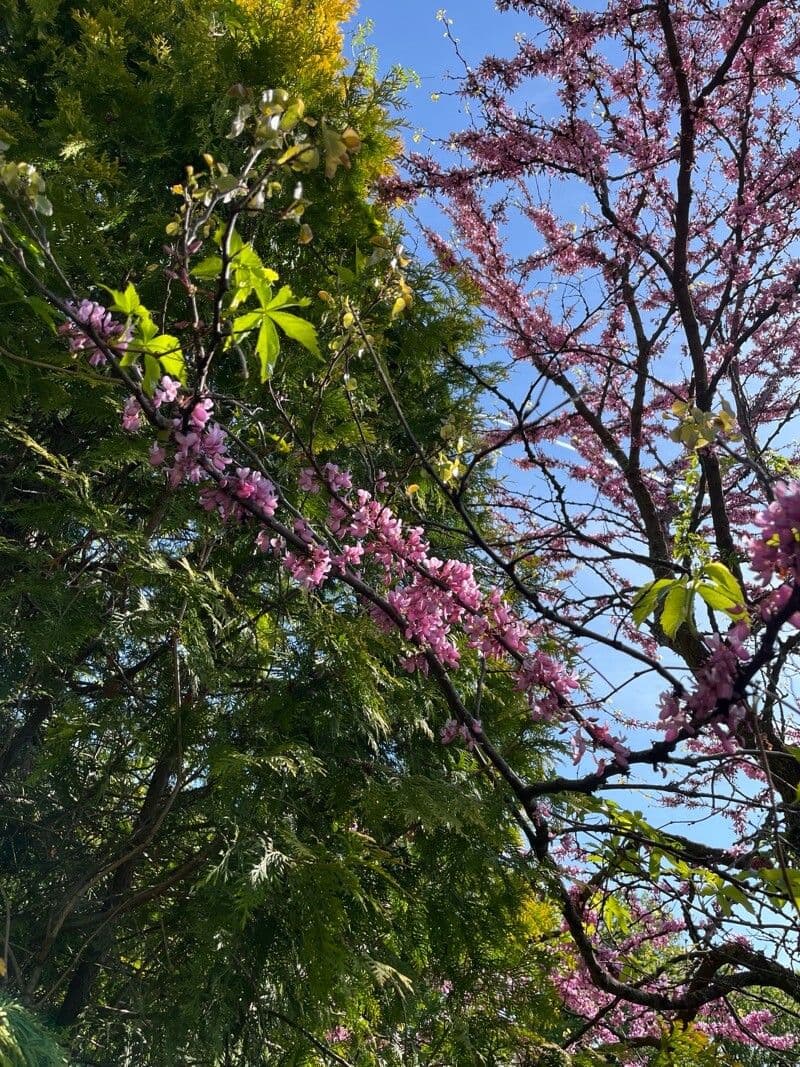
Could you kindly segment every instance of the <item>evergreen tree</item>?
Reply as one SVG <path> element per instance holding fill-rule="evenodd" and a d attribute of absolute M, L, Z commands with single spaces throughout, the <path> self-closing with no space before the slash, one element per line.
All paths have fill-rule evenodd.
<path fill-rule="evenodd" d="M 3 376 L 2 595 L 3 857 L 11 909 L 10 982 L 18 994 L 72 1031 L 75 1054 L 102 1063 L 298 1062 L 305 1055 L 326 1057 L 344 1033 L 365 1063 L 424 1061 L 444 1047 L 467 1063 L 482 1047 L 508 1050 L 546 1001 L 541 956 L 522 961 L 531 888 L 504 803 L 468 757 L 439 747 L 441 711 L 424 684 L 394 671 L 394 653 L 353 601 L 332 591 L 309 599 L 287 582 L 281 568 L 254 551 L 251 538 L 198 511 L 192 492 L 170 490 L 148 463 L 145 442 L 120 431 L 116 390 L 98 368 L 70 355 L 45 303 L 30 295 L 18 264 L 4 256 L 0 372 Z M 31 261 L 56 290 L 110 303 L 102 285 L 134 284 L 167 336 L 190 314 L 176 270 L 159 268 L 186 165 L 222 180 L 243 165 L 241 139 L 226 140 L 232 117 L 262 87 L 287 86 L 325 128 L 329 166 L 277 176 L 273 202 L 242 221 L 243 233 L 268 268 L 315 301 L 307 313 L 332 345 L 323 361 L 287 336 L 269 382 L 236 356 L 219 371 L 214 388 L 260 414 L 245 443 L 289 476 L 304 444 L 374 480 L 384 468 L 395 484 L 419 486 L 399 503 L 408 514 L 436 516 L 442 502 L 382 398 L 381 376 L 340 337 L 353 329 L 351 308 L 383 307 L 372 336 L 397 384 L 414 434 L 434 458 L 471 425 L 474 387 L 466 376 L 441 374 L 443 353 L 473 342 L 476 330 L 462 295 L 403 259 L 395 226 L 366 196 L 395 142 L 385 107 L 400 83 L 379 83 L 367 63 L 345 75 L 330 5 L 283 5 L 274 19 L 260 7 L 201 2 L 147 5 L 22 4 L 5 10 L 0 121 L 9 159 L 28 158 L 46 179 L 54 215 L 44 259 Z M 532 968 L 540 993 L 519 1002 L 519 1019 L 506 1019 L 500 994 L 513 975 Z M 486 704 L 519 730 L 520 702 L 502 677 L 487 687 Z M 444 552 L 459 553 L 459 538 L 442 526 L 436 537 Z M 491 1017 L 470 1007 L 478 988 Z M 388 272 L 393 292 L 374 294 Z"/>

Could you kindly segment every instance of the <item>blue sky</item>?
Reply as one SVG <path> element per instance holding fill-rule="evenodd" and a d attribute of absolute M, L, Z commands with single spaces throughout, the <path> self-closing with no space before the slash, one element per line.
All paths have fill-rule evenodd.
<path fill-rule="evenodd" d="M 515 31 L 530 23 L 529 19 L 497 12 L 491 0 L 457 0 L 449 6 L 431 0 L 361 0 L 354 22 L 371 19 L 374 24 L 373 40 L 379 49 L 384 70 L 395 63 L 414 68 L 427 85 L 438 79 L 443 69 L 450 64 L 451 47 L 443 37 L 443 26 L 436 18 L 437 11 L 446 10 L 469 58 L 476 59 L 486 52 L 509 47 Z"/>
<path fill-rule="evenodd" d="M 415 71 L 420 79 L 420 86 L 410 86 L 407 92 L 407 116 L 413 127 L 422 127 L 433 136 L 441 136 L 458 126 L 458 106 L 443 97 L 437 103 L 431 100 L 431 93 L 445 92 L 452 87 L 445 75 L 458 73 L 460 65 L 450 42 L 445 38 L 443 24 L 436 19 L 437 12 L 444 9 L 452 22 L 451 30 L 459 40 L 459 46 L 468 63 L 476 63 L 487 53 L 508 54 L 514 51 L 514 33 L 531 30 L 532 20 L 515 13 L 499 14 L 491 0 L 456 0 L 448 6 L 431 0 L 362 0 L 353 24 L 371 20 L 374 26 L 370 39 L 379 51 L 380 70 L 385 71 L 397 64 Z"/>

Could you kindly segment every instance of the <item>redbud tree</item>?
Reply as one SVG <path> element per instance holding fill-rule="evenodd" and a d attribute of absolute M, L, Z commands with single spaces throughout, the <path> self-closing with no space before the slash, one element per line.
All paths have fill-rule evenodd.
<path fill-rule="evenodd" d="M 423 191 L 436 198 L 452 221 L 453 234 L 428 234 L 441 265 L 480 300 L 508 361 L 505 384 L 460 353 L 448 358 L 484 391 L 488 429 L 447 437 L 438 451 L 418 443 L 376 339 L 377 323 L 401 320 L 413 300 L 402 249 L 378 240 L 371 255 L 375 297 L 361 306 L 324 291 L 332 367 L 353 376 L 364 365 L 382 382 L 386 407 L 418 456 L 420 483 L 366 464 L 356 475 L 315 448 L 315 424 L 269 383 L 285 345 L 321 360 L 320 335 L 307 299 L 281 280 L 248 241 L 249 219 L 266 208 L 302 225 L 304 177 L 322 168 L 330 179 L 359 151 L 359 133 L 314 120 L 286 93 L 241 91 L 230 135 L 248 146 L 235 172 L 209 156 L 174 189 L 179 211 L 168 225 L 167 270 L 181 313 L 157 314 L 143 303 L 135 281 L 109 280 L 105 299 L 74 292 L 52 259 L 46 225 L 51 208 L 41 175 L 22 162 L 4 162 L 0 240 L 18 284 L 56 312 L 64 345 L 89 370 L 120 384 L 121 426 L 147 444 L 152 473 L 228 530 L 251 530 L 253 549 L 278 562 L 297 588 L 359 607 L 396 648 L 396 666 L 439 695 L 442 743 L 464 746 L 511 806 L 532 877 L 560 906 L 558 984 L 568 1010 L 585 1019 L 574 1043 L 627 1042 L 629 1063 L 675 1026 L 778 1050 L 788 1047 L 770 1004 L 800 1002 L 800 983 L 792 967 L 800 894 L 793 656 L 800 619 L 800 484 L 793 479 L 798 289 L 795 100 L 800 35 L 792 4 L 674 6 L 666 3 L 585 11 L 558 4 L 516 3 L 532 15 L 532 30 L 511 59 L 488 59 L 463 82 L 481 120 L 452 139 L 456 162 L 411 157 L 411 177 L 386 180 L 383 194 L 408 200 Z M 493 725 L 494 704 L 483 699 L 500 678 L 518 693 L 515 737 Z M 543 722 L 571 749 L 554 772 L 533 772 Z M 260 407 L 237 396 L 235 367 L 263 383 L 278 425 L 265 428 Z M 557 104 L 540 111 L 532 101 L 555 81 Z M 280 460 L 265 444 L 267 432 L 287 443 Z M 448 507 L 425 511 L 426 486 Z M 667 805 L 643 812 L 642 793 Z M 443 532 L 459 551 L 434 550 Z M 493 491 L 493 511 L 473 503 Z"/>
<path fill-rule="evenodd" d="M 611 4 L 599 11 L 560 3 L 499 3 L 531 16 L 531 29 L 509 58 L 490 57 L 466 72 L 460 89 L 475 118 L 435 157 L 408 159 L 414 182 L 387 182 L 387 194 L 409 199 L 425 189 L 446 213 L 453 229 L 428 235 L 441 263 L 472 284 L 508 357 L 509 388 L 486 390 L 496 424 L 473 448 L 461 484 L 479 460 L 502 450 L 523 472 L 503 485 L 495 503 L 508 526 L 504 540 L 487 541 L 451 495 L 469 535 L 546 633 L 572 644 L 579 687 L 532 709 L 571 733 L 578 773 L 518 787 L 518 795 L 535 825 L 545 799 L 576 805 L 580 815 L 540 823 L 538 854 L 548 864 L 560 844 L 582 872 L 564 894 L 564 910 L 587 979 L 604 991 L 601 1012 L 623 1002 L 695 1015 L 702 1001 L 763 983 L 798 992 L 791 966 L 797 919 L 797 733 L 793 657 L 797 642 L 799 506 L 796 466 L 798 262 L 797 131 L 798 10 L 796 4 Z M 603 907 L 632 893 L 646 893 L 649 921 L 679 923 L 685 943 L 677 969 L 627 975 L 613 956 L 621 941 Z M 655 832 L 644 817 L 616 806 L 645 784 L 688 824 L 690 833 Z M 729 820 L 729 835 L 709 829 L 709 814 Z"/>

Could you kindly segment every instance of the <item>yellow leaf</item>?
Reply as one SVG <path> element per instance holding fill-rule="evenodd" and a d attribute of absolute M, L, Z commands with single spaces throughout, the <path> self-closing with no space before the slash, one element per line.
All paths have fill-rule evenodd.
<path fill-rule="evenodd" d="M 351 127 L 347 127 L 340 136 L 349 153 L 354 153 L 359 151 L 361 146 L 361 139 L 358 133 Z"/>

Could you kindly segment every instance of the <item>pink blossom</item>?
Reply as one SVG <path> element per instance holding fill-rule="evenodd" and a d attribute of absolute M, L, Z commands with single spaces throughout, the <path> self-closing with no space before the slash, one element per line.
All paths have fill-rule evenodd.
<path fill-rule="evenodd" d="M 131 331 L 129 327 L 115 320 L 109 311 L 97 302 L 84 299 L 77 305 L 69 305 L 78 322 L 70 320 L 59 327 L 59 333 L 69 338 L 69 347 L 73 355 L 84 351 L 91 366 L 103 366 L 107 361 L 106 355 L 97 346 L 95 342 L 80 326 L 84 325 L 90 327 L 101 341 L 121 353 L 126 350 L 131 339 Z"/>
<path fill-rule="evenodd" d="M 153 442 L 149 455 L 149 461 L 152 466 L 159 466 L 165 462 L 166 458 L 166 451 L 164 447 L 157 442 Z"/>
<path fill-rule="evenodd" d="M 138 400 L 132 396 L 126 400 L 123 411 L 122 422 L 122 428 L 128 432 L 137 432 L 141 427 L 141 422 L 142 410 Z"/>
<path fill-rule="evenodd" d="M 800 578 L 800 482 L 781 483 L 775 486 L 775 499 L 766 510 L 758 515 L 755 521 L 761 528 L 760 536 L 750 539 L 748 544 L 752 566 L 766 584 L 775 574 L 786 577 Z"/>
<path fill-rule="evenodd" d="M 298 478 L 298 486 L 301 491 L 315 493 L 319 491 L 320 485 L 315 471 L 311 468 L 305 468 L 300 471 Z"/>
<path fill-rule="evenodd" d="M 350 1029 L 341 1025 L 339 1025 L 327 1031 L 324 1038 L 329 1045 L 333 1045 L 342 1044 L 350 1040 L 352 1033 Z"/>
<path fill-rule="evenodd" d="M 323 474 L 326 484 L 332 493 L 340 494 L 339 493 L 352 489 L 352 480 L 349 472 L 344 472 L 335 464 L 328 462 L 323 468 Z"/>
<path fill-rule="evenodd" d="M 163 375 L 160 383 L 154 392 L 153 397 L 153 403 L 156 408 L 160 407 L 164 403 L 174 403 L 178 398 L 180 387 L 180 383 L 167 375 Z"/>
<path fill-rule="evenodd" d="M 210 418 L 213 411 L 213 401 L 208 398 L 204 398 L 197 401 L 192 407 L 190 417 L 190 423 L 196 430 L 202 430 Z"/>

